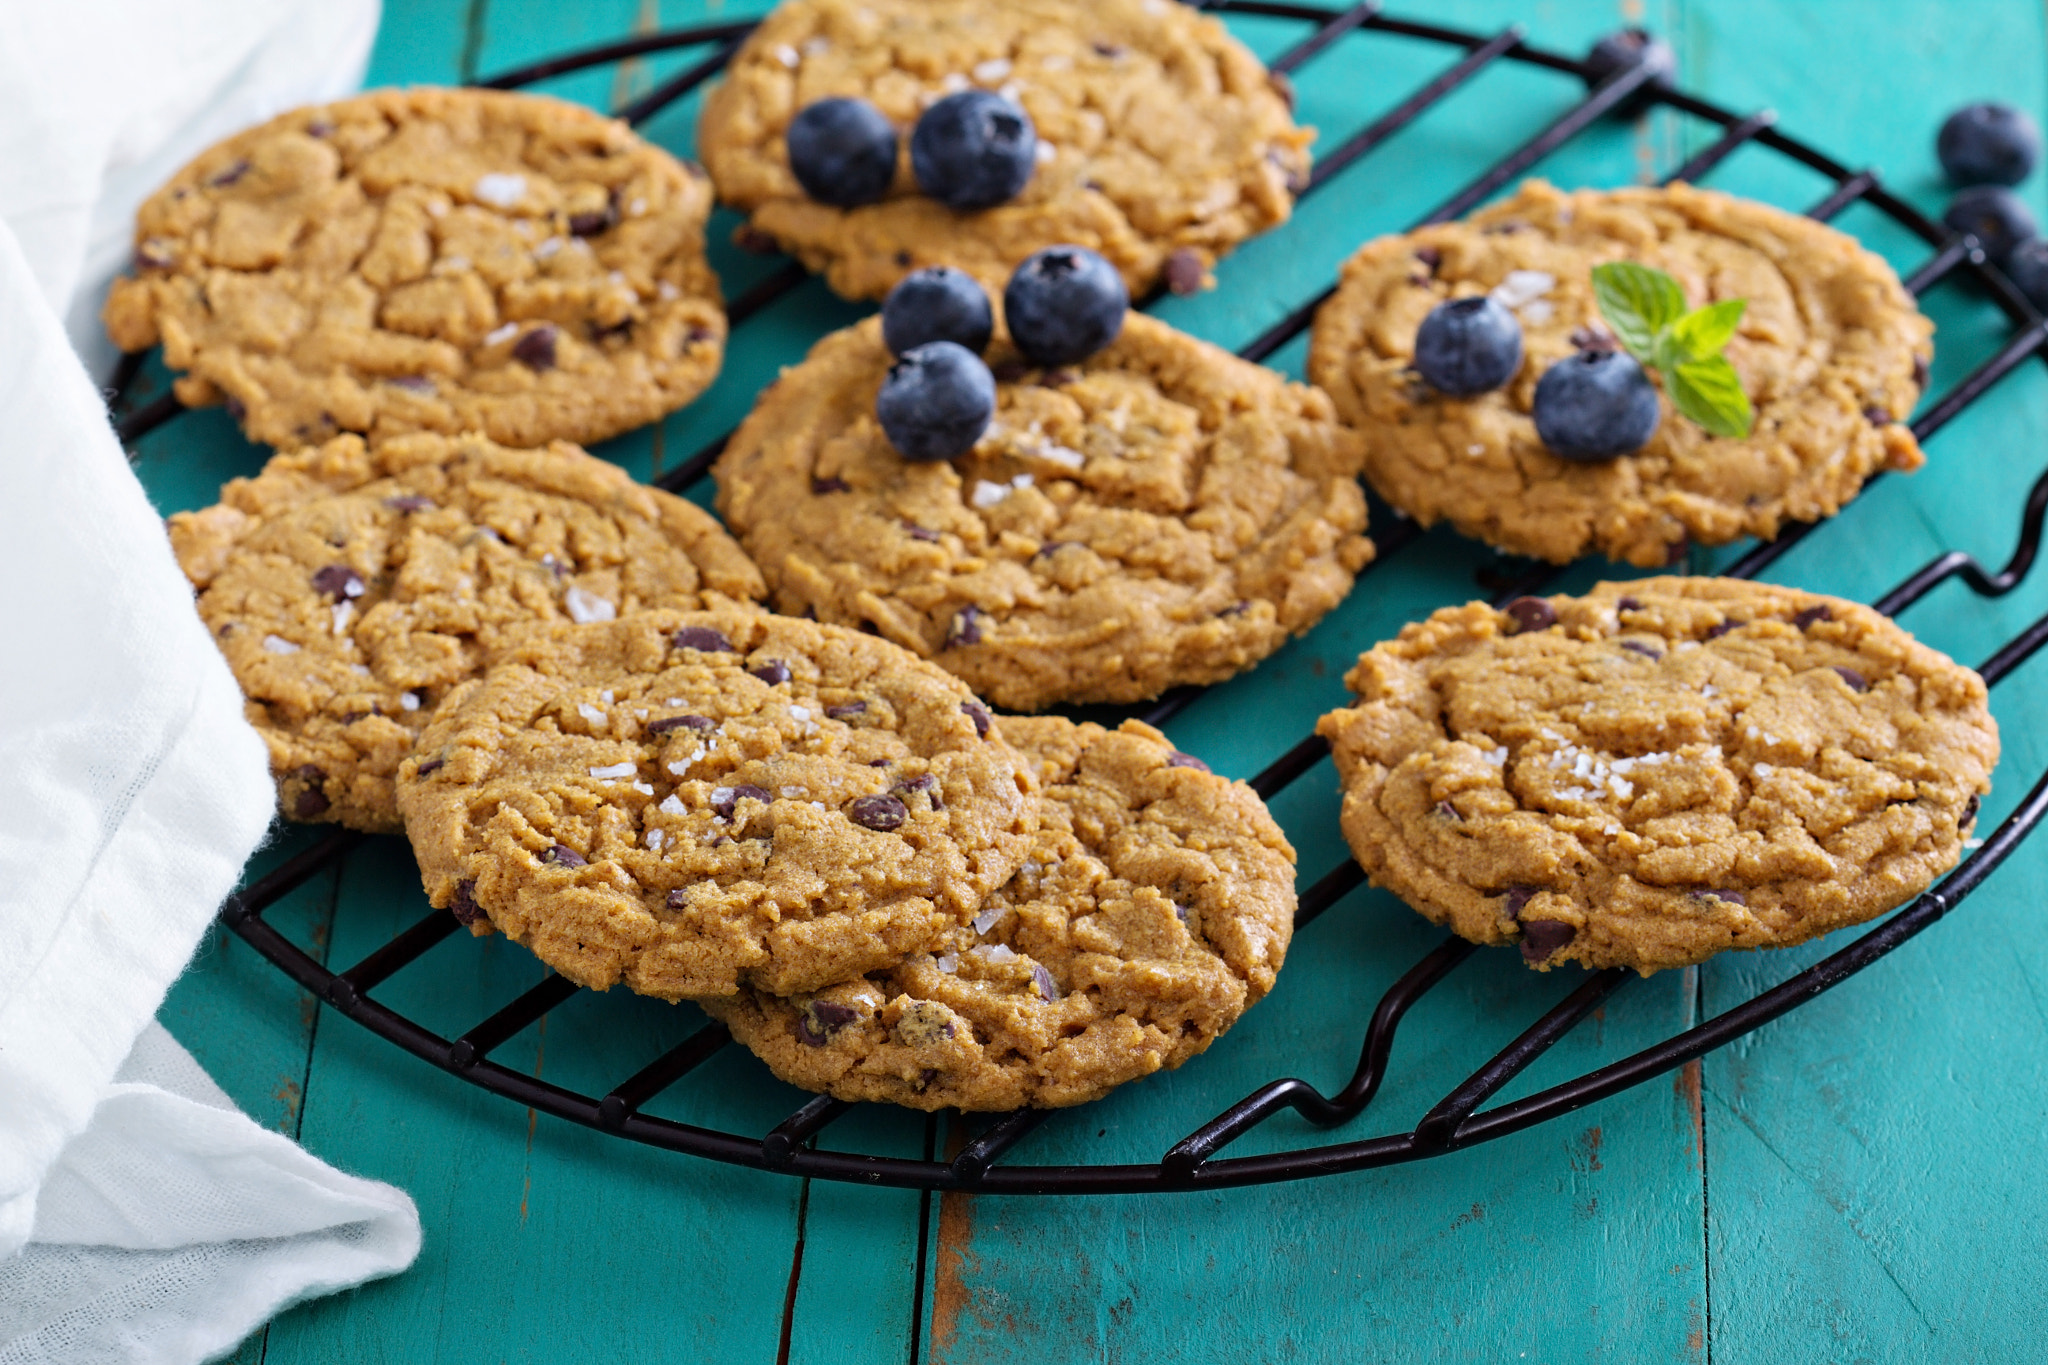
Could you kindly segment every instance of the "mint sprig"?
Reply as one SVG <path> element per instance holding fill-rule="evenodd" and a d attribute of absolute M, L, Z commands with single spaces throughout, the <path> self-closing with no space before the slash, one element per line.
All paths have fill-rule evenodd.
<path fill-rule="evenodd" d="M 1735 369 L 1721 352 L 1735 334 L 1747 305 L 1743 299 L 1725 300 L 1688 311 L 1682 289 L 1668 273 L 1633 262 L 1612 262 L 1593 267 L 1592 279 L 1599 310 L 1625 349 L 1640 363 L 1658 371 L 1677 411 L 1717 437 L 1746 438 L 1752 430 L 1754 413 Z"/>

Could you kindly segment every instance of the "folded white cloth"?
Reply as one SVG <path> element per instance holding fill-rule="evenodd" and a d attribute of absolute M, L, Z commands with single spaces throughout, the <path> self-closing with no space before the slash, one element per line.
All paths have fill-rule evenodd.
<path fill-rule="evenodd" d="M 193 1361 L 224 1351 L 286 1303 L 403 1268 L 419 1248 L 418 1214 L 402 1192 L 339 1174 L 243 1116 L 151 1019 L 267 827 L 274 801 L 264 746 L 243 719 L 239 691 L 198 618 L 158 517 L 132 474 L 58 316 L 98 308 L 92 233 L 128 215 L 142 193 L 208 140 L 295 103 L 331 95 L 359 80 L 376 17 L 375 0 L 70 1 L 0 6 L 0 514 L 0 536 L 17 585 L 0 600 L 0 1064 L 0 1361 Z"/>

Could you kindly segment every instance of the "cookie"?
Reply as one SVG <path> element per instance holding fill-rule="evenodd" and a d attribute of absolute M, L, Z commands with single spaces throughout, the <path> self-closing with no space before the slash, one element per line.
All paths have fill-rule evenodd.
<path fill-rule="evenodd" d="M 225 401 L 252 438 L 286 449 L 347 433 L 480 432 L 508 445 L 537 446 L 554 439 L 590 442 L 645 424 L 692 400 L 718 373 L 727 329 L 716 280 L 704 258 L 703 231 L 712 196 L 706 179 L 615 121 L 554 98 L 468 90 L 388 90 L 288 113 L 212 147 L 179 172 L 138 211 L 134 277 L 116 281 L 103 314 L 114 343 L 131 352 L 161 342 L 186 405 Z"/>
<path fill-rule="evenodd" d="M 1445 519 L 1461 532 L 1510 552 L 1562 563 L 1592 551 L 1649 568 L 1671 563 L 1691 543 L 1720 544 L 1744 535 L 1768 539 L 1787 521 L 1832 517 L 1878 469 L 1916 470 L 1924 457 L 1904 422 L 1925 386 L 1932 328 L 1886 263 L 1844 234 L 1798 214 L 1690 186 L 1566 192 L 1536 180 L 1471 218 L 1369 243 L 1345 264 L 1339 288 L 1314 319 L 1308 373 L 1367 440 L 1367 479 L 1387 501 L 1427 525 Z M 1591 291 L 1592 267 L 1624 259 L 1655 267 L 1679 281 L 1690 307 L 1735 297 L 1748 301 L 1739 332 L 1726 350 L 1756 411 L 1747 439 L 1716 438 L 1663 402 L 1663 422 L 1641 452 L 1602 463 L 1570 463 L 1544 449 L 1530 415 L 1535 385 L 1549 366 L 1587 344 L 1612 344 Z M 1437 395 L 1409 369 L 1417 327 L 1438 303 L 1490 291 L 1518 311 L 1524 359 L 1506 387 L 1468 400 Z"/>
<path fill-rule="evenodd" d="M 753 32 L 705 103 L 697 143 L 722 202 L 749 214 L 749 229 L 772 239 L 849 298 L 879 298 L 907 272 L 939 263 L 967 270 L 998 289 L 1014 267 L 1035 250 L 1060 242 L 1091 247 L 1118 267 L 1135 297 L 1166 277 L 1182 292 L 1195 288 L 1214 261 L 1242 240 L 1286 221 L 1308 175 L 1311 132 L 1293 125 L 1286 88 L 1213 18 L 1164 0 L 787 0 Z M 971 88 L 998 91 L 1022 105 L 1036 126 L 1039 159 L 1031 179 L 1015 198 L 994 208 L 960 213 L 919 192 L 908 161 L 910 133 L 923 109 L 947 94 Z M 843 210 L 807 197 L 789 168 L 784 137 L 796 112 L 823 97 L 865 97 L 899 127 L 899 163 L 894 186 L 883 201 Z"/>
<path fill-rule="evenodd" d="M 1983 680 L 1861 605 L 1786 588 L 1728 579 L 1672 577 L 1597 586 L 1587 597 L 1520 598 L 1501 611 L 1479 603 L 1442 610 L 1365 653 L 1346 680 L 1360 700 L 1321 719 L 1343 786 L 1342 828 L 1362 868 L 1428 918 L 1479 944 L 1517 941 L 1528 962 L 1655 970 L 1696 963 L 1726 948 L 1786 947 L 1881 914 L 1914 897 L 1957 862 L 2000 750 Z"/>
<path fill-rule="evenodd" d="M 940 664 L 1004 708 L 1032 711 L 1057 702 L 1140 701 L 1177 684 L 1217 682 L 1253 665 L 1336 606 L 1371 553 L 1363 495 L 1353 476 L 1363 455 L 1357 437 L 1334 421 L 1326 396 L 1133 312 L 1116 342 L 1076 368 L 1028 370 L 1001 339 L 989 353 L 999 379 L 995 420 L 973 452 L 953 462 L 908 463 L 892 449 L 874 417 L 875 393 L 890 363 L 875 319 L 827 336 L 762 395 L 717 464 L 720 509 L 761 566 L 783 611 L 871 629 Z"/>
<path fill-rule="evenodd" d="M 860 633 L 756 612 L 652 612 L 531 634 L 491 673 L 452 695 L 401 772 L 399 802 L 430 899 L 482 931 L 495 926 L 575 983 L 601 990 L 615 984 L 670 1000 L 717 998 L 747 984 L 782 993 L 810 990 L 894 963 L 935 944 L 1016 871 L 1033 831 L 1030 772 L 965 686 L 902 650 Z"/>
<path fill-rule="evenodd" d="M 779 996 L 752 989 L 706 1007 L 783 1080 L 846 1100 L 993 1111 L 1080 1104 L 1201 1052 L 1269 991 L 1286 955 L 1295 907 L 1293 851 L 1257 796 L 1174 750 L 1161 733 L 1132 720 L 1115 732 L 1058 718 L 1002 718 L 1003 732 L 1038 770 L 1040 831 L 1019 873 L 987 900 L 971 924 L 952 930 L 935 950 L 809 995 Z"/>
<path fill-rule="evenodd" d="M 271 459 L 259 475 L 226 484 L 218 505 L 170 518 L 171 545 L 198 594 L 198 609 L 245 691 L 248 717 L 268 744 L 285 817 L 382 832 L 400 827 L 393 783 L 400 761 L 449 689 L 474 676 L 520 631 L 553 621 L 607 619 L 645 606 L 696 607 L 757 599 L 766 592 L 752 564 L 709 514 L 565 443 L 534 450 L 510 450 L 473 435 L 455 438 L 423 434 L 394 438 L 372 449 L 354 435 Z"/>

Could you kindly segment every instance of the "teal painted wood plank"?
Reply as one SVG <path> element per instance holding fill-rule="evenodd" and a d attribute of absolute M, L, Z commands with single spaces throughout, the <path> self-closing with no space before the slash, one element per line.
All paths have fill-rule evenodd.
<path fill-rule="evenodd" d="M 476 49 L 488 0 L 386 0 L 365 80 L 366 86 L 458 83 L 477 76 Z"/>

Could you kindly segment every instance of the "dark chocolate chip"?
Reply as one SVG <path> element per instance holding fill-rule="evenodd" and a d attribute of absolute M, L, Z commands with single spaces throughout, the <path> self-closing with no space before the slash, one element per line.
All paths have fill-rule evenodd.
<path fill-rule="evenodd" d="M 686 351 L 690 348 L 715 339 L 717 335 L 713 330 L 700 325 L 693 324 L 685 332 L 680 349 Z"/>
<path fill-rule="evenodd" d="M 1818 622 L 1832 620 L 1831 608 L 1824 604 L 1804 609 L 1792 618 L 1792 623 L 1803 631 Z"/>
<path fill-rule="evenodd" d="M 1282 101 L 1290 113 L 1296 108 L 1296 92 L 1292 81 L 1283 72 L 1269 71 L 1267 77 L 1268 85 Z"/>
<path fill-rule="evenodd" d="M 1647 644 L 1637 641 L 1625 640 L 1620 642 L 1621 647 L 1644 656 L 1652 660 L 1659 660 L 1663 657 L 1661 651 Z"/>
<path fill-rule="evenodd" d="M 416 780 L 424 779 L 434 772 L 445 766 L 445 760 L 438 757 L 420 764 L 416 769 L 415 774 Z"/>
<path fill-rule="evenodd" d="M 1709 628 L 1705 633 L 1706 639 L 1715 639 L 1740 627 L 1747 622 L 1730 619 L 1717 624 Z"/>
<path fill-rule="evenodd" d="M 1976 794 L 1972 794 L 1967 801 L 1959 823 L 1965 826 L 1973 823 L 1981 807 L 1981 797 Z"/>
<path fill-rule="evenodd" d="M 913 260 L 912 253 L 906 249 L 899 249 L 895 254 L 895 263 L 900 267 L 907 267 L 911 265 Z"/>
<path fill-rule="evenodd" d="M 387 381 L 391 385 L 407 391 L 431 396 L 437 393 L 437 388 L 433 380 L 425 376 L 409 375 L 393 377 Z"/>
<path fill-rule="evenodd" d="M 1618 611 L 1640 610 L 1642 605 L 1638 599 L 1631 595 L 1620 598 L 1616 605 Z"/>
<path fill-rule="evenodd" d="M 550 324 L 542 324 L 524 333 L 511 347 L 512 357 L 536 372 L 549 370 L 557 364 L 557 328 Z"/>
<path fill-rule="evenodd" d="M 1855 692 L 1862 693 L 1867 691 L 1869 684 L 1863 675 L 1858 671 L 1850 667 L 1837 665 L 1832 668 Z"/>
<path fill-rule="evenodd" d="M 1048 1002 L 1056 1001 L 1062 998 L 1056 983 L 1050 972 L 1044 965 L 1033 963 L 1032 973 L 1037 990 L 1043 999 Z"/>
<path fill-rule="evenodd" d="M 801 1041 L 810 1046 L 823 1046 L 829 1038 L 859 1018 L 858 1011 L 849 1006 L 824 1001 L 812 1000 L 801 1012 L 797 1025 L 797 1032 Z"/>
<path fill-rule="evenodd" d="M 765 661 L 760 665 L 749 670 L 750 674 L 768 685 L 773 686 L 789 682 L 792 674 L 784 661 L 771 659 Z"/>
<path fill-rule="evenodd" d="M 1178 920 L 1183 923 L 1187 922 L 1189 910 L 1187 906 L 1179 902 L 1175 902 L 1173 907 Z"/>
<path fill-rule="evenodd" d="M 1425 246 L 1417 249 L 1412 253 L 1414 258 L 1421 262 L 1433 276 L 1442 263 L 1442 252 L 1435 247 Z"/>
<path fill-rule="evenodd" d="M 382 714 L 374 708 L 370 711 L 355 711 L 346 713 L 340 718 L 340 722 L 345 726 L 351 725 L 374 714 Z"/>
<path fill-rule="evenodd" d="M 1099 55 L 1113 60 L 1120 58 L 1126 53 L 1127 49 L 1122 45 L 1102 40 L 1096 40 L 1090 43 L 1093 51 Z"/>
<path fill-rule="evenodd" d="M 587 325 L 587 333 L 592 341 L 598 343 L 613 339 L 624 340 L 630 338 L 635 322 L 630 316 L 617 323 L 607 326 L 602 326 L 593 322 Z"/>
<path fill-rule="evenodd" d="M 701 626 L 688 626 L 679 630 L 672 638 L 672 645 L 679 649 L 687 648 L 705 652 L 735 653 L 734 645 L 723 633 L 713 628 Z"/>
<path fill-rule="evenodd" d="M 1489 225 L 1482 229 L 1483 235 L 1513 235 L 1522 230 L 1525 225 L 1518 221 L 1511 220 L 1506 222 Z"/>
<path fill-rule="evenodd" d="M 587 860 L 574 850 L 557 842 L 540 855 L 540 861 L 545 864 L 549 864 L 573 868 L 587 866 Z"/>
<path fill-rule="evenodd" d="M 927 794 L 930 808 L 935 811 L 944 809 L 938 781 L 934 775 L 927 773 L 896 784 L 891 791 L 914 793 L 921 792 Z"/>
<path fill-rule="evenodd" d="M 1515 628 L 1509 633 L 1518 634 L 1546 629 L 1555 624 L 1557 619 L 1555 610 L 1549 602 L 1537 597 L 1523 596 L 1510 601 L 1502 610 L 1511 618 Z"/>
<path fill-rule="evenodd" d="M 688 902 L 688 892 L 686 888 L 675 888 L 668 891 L 665 898 L 665 905 L 667 909 L 676 910 L 687 908 Z"/>
<path fill-rule="evenodd" d="M 749 225 L 744 225 L 734 233 L 733 240 L 738 248 L 750 254 L 763 255 L 774 254 L 780 250 L 777 240 L 769 233 Z"/>
<path fill-rule="evenodd" d="M 230 417 L 239 423 L 245 420 L 247 415 L 246 405 L 241 399 L 233 395 L 228 395 L 224 401 L 224 406 Z"/>
<path fill-rule="evenodd" d="M 1568 339 L 1576 350 L 1604 353 L 1619 350 L 1621 345 L 1612 332 L 1598 324 L 1588 324 L 1574 328 Z"/>
<path fill-rule="evenodd" d="M 946 640 L 946 647 L 969 646 L 981 643 L 982 637 L 979 625 L 980 612 L 976 606 L 969 605 L 953 615 Z"/>
<path fill-rule="evenodd" d="M 880 832 L 889 832 L 901 827 L 908 815 L 908 809 L 900 799 L 888 794 L 858 798 L 848 808 L 849 818 L 858 825 Z"/>
<path fill-rule="evenodd" d="M 293 815 L 300 820 L 311 820 L 325 813 L 330 808 L 330 803 L 323 790 L 325 773 L 315 765 L 304 765 L 289 774 L 292 780 L 305 784 L 293 803 Z"/>
<path fill-rule="evenodd" d="M 404 513 L 429 510 L 433 510 L 436 505 L 431 499 L 418 495 L 407 494 L 386 498 L 383 503 L 387 509 Z"/>
<path fill-rule="evenodd" d="M 1177 750 L 1170 753 L 1167 760 L 1167 767 L 1189 768 L 1206 773 L 1211 772 L 1210 766 L 1195 756 Z"/>
<path fill-rule="evenodd" d="M 1171 252 L 1165 263 L 1164 273 L 1169 290 L 1176 295 L 1190 295 L 1198 292 L 1202 287 L 1205 270 L 1200 256 L 1190 248 L 1181 247 Z"/>
<path fill-rule="evenodd" d="M 930 543 L 937 543 L 940 539 L 940 533 L 936 531 L 912 524 L 906 524 L 905 529 L 912 538 L 921 542 Z"/>
<path fill-rule="evenodd" d="M 325 119 L 317 119 L 308 123 L 304 131 L 309 136 L 316 138 L 324 138 L 330 136 L 335 130 L 335 126 L 332 122 Z"/>
<path fill-rule="evenodd" d="M 1070 367 L 1062 366 L 1042 372 L 1037 382 L 1040 387 L 1059 388 L 1075 382 L 1081 377 L 1080 372 Z"/>
<path fill-rule="evenodd" d="M 1924 391 L 1927 385 L 1929 377 L 1929 364 L 1926 358 L 1916 354 L 1913 360 L 1913 380 L 1916 386 Z"/>
<path fill-rule="evenodd" d="M 1689 536 L 1673 543 L 1667 547 L 1666 567 L 1677 567 L 1686 561 L 1690 548 Z"/>
<path fill-rule="evenodd" d="M 352 568 L 344 564 L 330 564 L 312 574 L 311 587 L 337 603 L 361 596 L 364 590 L 363 580 Z"/>
<path fill-rule="evenodd" d="M 1221 610 L 1217 614 L 1219 618 L 1235 617 L 1243 614 L 1250 610 L 1251 602 L 1244 600 L 1240 600 Z"/>
<path fill-rule="evenodd" d="M 708 731 L 716 728 L 717 722 L 707 717 L 696 715 L 679 715 L 660 718 L 647 723 L 644 728 L 648 734 L 661 734 L 680 728 L 685 728 L 695 731 Z"/>
<path fill-rule="evenodd" d="M 1000 383 L 1018 383 L 1029 371 L 1029 367 L 1021 360 L 1009 359 L 998 362 L 992 366 L 992 376 Z"/>
<path fill-rule="evenodd" d="M 850 491 L 850 485 L 836 477 L 813 478 L 811 490 L 814 494 L 821 495 Z"/>
<path fill-rule="evenodd" d="M 1080 542 L 1054 541 L 1043 543 L 1034 554 L 1034 559 L 1052 556 L 1062 549 L 1079 545 Z"/>
<path fill-rule="evenodd" d="M 1509 919 L 1519 921 L 1521 911 L 1536 893 L 1534 888 L 1523 886 L 1509 886 L 1503 896 L 1503 910 Z"/>
<path fill-rule="evenodd" d="M 568 231 L 572 237 L 585 238 L 602 234 L 615 225 L 618 219 L 616 204 L 608 204 L 604 210 L 579 212 L 569 215 L 567 222 Z"/>
<path fill-rule="evenodd" d="M 169 269 L 176 261 L 167 242 L 157 238 L 149 238 L 138 245 L 134 253 L 134 262 L 139 269 Z"/>
<path fill-rule="evenodd" d="M 1541 963 L 1572 942 L 1577 933 L 1576 927 L 1556 920 L 1533 920 L 1522 923 L 1523 933 L 1520 946 L 1523 957 L 1530 963 Z"/>
<path fill-rule="evenodd" d="M 1746 905 L 1746 901 L 1743 895 L 1737 892 L 1721 890 L 1712 890 L 1701 893 L 1704 897 L 1738 905 Z"/>
<path fill-rule="evenodd" d="M 227 167 L 210 178 L 207 182 L 209 186 L 219 188 L 233 185 L 243 178 L 251 168 L 251 163 L 245 159 L 238 159 Z"/>
<path fill-rule="evenodd" d="M 988 710 L 978 702 L 970 701 L 961 703 L 960 708 L 972 721 L 979 737 L 986 738 L 991 728 L 991 716 Z"/>
<path fill-rule="evenodd" d="M 826 707 L 824 713 L 828 718 L 845 721 L 864 714 L 869 706 L 865 701 L 854 701 Z"/>
<path fill-rule="evenodd" d="M 484 912 L 474 899 L 475 881 L 470 878 L 458 882 L 451 897 L 449 908 L 452 914 L 465 926 L 472 925 L 485 918 Z"/>
<path fill-rule="evenodd" d="M 1874 426 L 1883 426 L 1891 424 L 1894 420 L 1890 412 L 1884 407 L 1873 404 L 1863 408 L 1862 412 L 1866 419 Z"/>
<path fill-rule="evenodd" d="M 720 818 L 730 820 L 740 799 L 751 799 L 764 803 L 772 802 L 771 794 L 767 790 L 752 784 L 739 784 L 729 788 L 716 788 L 713 793 L 713 810 Z"/>
<path fill-rule="evenodd" d="M 1446 799 L 1438 802 L 1434 808 L 1434 813 L 1439 817 L 1452 820 L 1462 820 L 1462 817 L 1453 804 Z"/>

